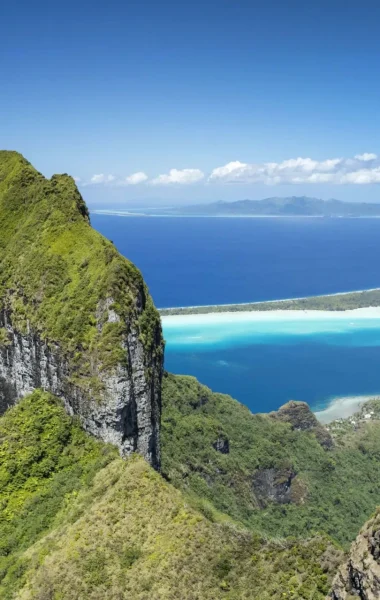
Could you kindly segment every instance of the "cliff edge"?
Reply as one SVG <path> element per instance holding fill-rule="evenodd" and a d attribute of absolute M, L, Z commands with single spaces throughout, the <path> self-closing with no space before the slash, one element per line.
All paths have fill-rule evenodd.
<path fill-rule="evenodd" d="M 160 464 L 159 428 L 161 407 L 160 397 L 163 357 L 163 343 L 159 316 L 138 269 L 118 253 L 113 244 L 91 228 L 88 210 L 72 178 L 67 175 L 54 175 L 49 181 L 35 170 L 31 164 L 16 152 L 0 151 L 0 414 L 36 388 L 41 388 L 63 399 L 68 413 L 79 417 L 84 428 L 93 435 L 118 446 L 122 456 L 138 451 L 157 469 Z"/>
<path fill-rule="evenodd" d="M 334 580 L 331 593 L 328 597 L 332 600 L 353 600 L 356 598 L 363 600 L 378 600 L 380 597 L 380 509 L 378 509 L 375 515 L 365 525 L 352 545 L 347 563 L 342 566 L 339 571 Z"/>

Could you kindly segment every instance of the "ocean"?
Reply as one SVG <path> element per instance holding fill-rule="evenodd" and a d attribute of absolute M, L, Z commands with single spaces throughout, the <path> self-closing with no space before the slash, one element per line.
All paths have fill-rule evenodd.
<path fill-rule="evenodd" d="M 140 268 L 158 307 L 168 307 L 251 302 L 318 295 L 380 287 L 380 219 L 263 218 L 215 218 L 127 217 L 92 214 L 93 226 L 115 243 L 119 250 Z M 323 410 L 338 399 L 380 394 L 380 318 L 339 320 L 333 316 L 327 319 L 254 321 L 244 318 L 230 322 L 226 316 L 215 322 L 206 317 L 195 322 L 183 317 L 177 320 L 163 319 L 166 347 L 165 367 L 172 372 L 193 375 L 216 391 L 230 394 L 256 412 L 266 412 L 277 408 L 289 399 L 304 400 L 316 411 Z"/>

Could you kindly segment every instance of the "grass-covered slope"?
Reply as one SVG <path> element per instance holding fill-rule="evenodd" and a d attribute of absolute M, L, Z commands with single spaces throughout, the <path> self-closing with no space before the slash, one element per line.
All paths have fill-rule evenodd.
<path fill-rule="evenodd" d="M 22 573 L 22 565 L 17 558 L 44 532 L 51 528 L 59 511 L 74 500 L 78 491 L 89 486 L 96 473 L 118 455 L 116 448 L 99 442 L 85 433 L 76 421 L 68 416 L 60 402 L 49 394 L 37 391 L 9 410 L 0 419 L 0 580 L 14 582 Z M 4 587 L 0 587 L 0 597 L 4 598 Z"/>
<path fill-rule="evenodd" d="M 118 253 L 114 245 L 91 228 L 87 208 L 72 178 L 67 175 L 55 175 L 48 181 L 17 152 L 0 151 L 0 309 L 6 307 L 12 312 L 12 325 L 22 332 L 32 328 L 45 340 L 58 342 L 63 351 L 67 352 L 76 379 L 96 377 L 99 370 L 108 370 L 117 363 L 126 361 L 127 357 L 120 341 L 128 323 L 135 322 L 148 353 L 162 352 L 161 341 L 156 337 L 159 330 L 158 317 L 138 269 Z M 99 327 L 99 309 L 101 301 L 113 298 L 113 308 L 120 318 Z M 0 333 L 0 345 L 8 342 L 3 329 Z M 138 310 L 139 302 L 142 310 Z"/>
<path fill-rule="evenodd" d="M 303 430 L 300 422 L 294 424 L 266 415 L 254 415 L 245 407 L 228 396 L 214 393 L 191 377 L 166 374 L 163 383 L 162 450 L 162 469 L 164 476 L 177 487 L 187 492 L 207 515 L 213 506 L 255 530 L 260 530 L 271 536 L 308 536 L 320 531 L 326 532 L 347 547 L 380 501 L 380 422 L 362 422 L 361 427 L 340 427 L 334 449 L 328 449 L 318 430 Z"/>
<path fill-rule="evenodd" d="M 87 436 L 65 412 L 59 401 L 45 393 L 36 392 L 6 413 L 0 420 L 0 597 L 4 600 L 124 600 L 187 600 L 248 599 L 263 600 L 323 600 L 342 554 L 322 536 L 310 540 L 269 542 L 233 524 L 218 514 L 217 522 L 209 520 L 185 501 L 180 492 L 162 479 L 142 458 L 137 456 L 125 461 L 115 456 L 114 449 Z"/>

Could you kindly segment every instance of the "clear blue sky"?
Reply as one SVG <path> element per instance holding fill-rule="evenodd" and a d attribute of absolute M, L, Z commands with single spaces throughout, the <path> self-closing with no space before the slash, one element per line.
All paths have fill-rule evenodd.
<path fill-rule="evenodd" d="M 40 2 L 7 3 L 1 10 L 2 33 L 1 40 L 0 147 L 19 150 L 45 175 L 66 171 L 80 178 L 81 191 L 89 204 L 111 205 L 122 202 L 147 205 L 147 201 L 168 203 L 295 194 L 346 199 L 380 201 L 380 121 L 380 3 L 376 0 L 359 3 L 351 0 L 283 1 L 222 0 L 141 2 Z M 286 162 L 300 157 L 311 161 Z"/>

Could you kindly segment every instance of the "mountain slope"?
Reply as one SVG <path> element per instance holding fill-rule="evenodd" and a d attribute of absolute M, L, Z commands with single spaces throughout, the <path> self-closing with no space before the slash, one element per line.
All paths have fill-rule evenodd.
<path fill-rule="evenodd" d="M 0 420 L 0 541 L 0 597 L 4 600 L 74 600 L 119 600 L 132 598 L 138 600 L 215 600 L 220 598 L 254 600 L 323 600 L 342 554 L 323 535 L 311 540 L 271 542 L 240 528 L 218 514 L 216 523 L 207 519 L 184 500 L 180 492 L 167 483 L 139 456 L 124 460 L 115 457 L 115 450 L 88 436 L 65 412 L 59 401 L 46 393 L 35 392 L 6 413 Z"/>
<path fill-rule="evenodd" d="M 162 450 L 162 472 L 167 479 L 194 499 L 194 503 L 208 514 L 213 506 L 254 530 L 259 530 L 270 536 L 309 536 L 323 530 L 348 548 L 362 525 L 377 506 L 380 496 L 380 422 L 356 421 L 355 431 L 342 425 L 333 430 L 335 443 L 327 431 L 320 426 L 305 403 L 290 403 L 272 415 L 254 415 L 245 407 L 226 395 L 214 393 L 191 377 L 165 374 L 163 381 Z"/>
<path fill-rule="evenodd" d="M 160 383 L 162 370 L 163 348 L 159 318 L 140 273 L 131 263 L 120 255 L 112 244 L 91 228 L 87 208 L 76 187 L 73 179 L 66 175 L 55 175 L 48 181 L 16 152 L 1 151 L 0 156 L 0 412 L 34 389 L 41 387 L 63 398 L 69 414 L 78 414 L 84 427 L 93 434 L 117 445 L 123 455 L 138 449 L 153 465 L 159 466 Z"/>

